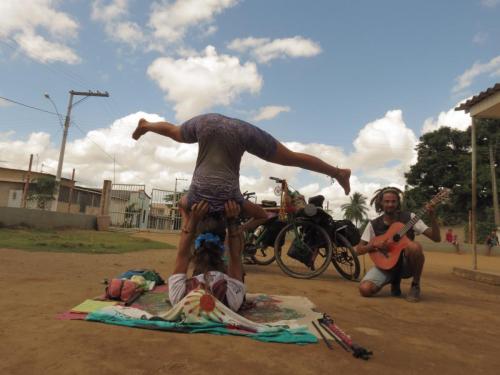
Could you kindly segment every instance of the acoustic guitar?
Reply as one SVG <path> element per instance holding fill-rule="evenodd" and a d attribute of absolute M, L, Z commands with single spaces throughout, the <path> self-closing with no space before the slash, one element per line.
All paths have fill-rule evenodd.
<path fill-rule="evenodd" d="M 406 235 L 406 234 L 420 219 L 422 215 L 427 211 L 422 207 L 408 223 L 395 222 L 391 224 L 388 230 L 383 234 L 374 238 L 371 242 L 376 247 L 382 247 L 383 242 L 387 241 L 387 250 L 385 251 L 380 250 L 371 252 L 369 253 L 372 260 L 378 268 L 385 270 L 390 270 L 397 264 L 401 251 L 405 249 L 411 241 Z M 434 206 L 448 197 L 451 191 L 450 189 L 444 188 L 427 203 Z"/>

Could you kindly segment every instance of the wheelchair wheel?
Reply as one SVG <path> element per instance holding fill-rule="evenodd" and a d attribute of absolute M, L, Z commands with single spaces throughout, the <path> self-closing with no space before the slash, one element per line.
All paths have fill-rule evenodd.
<path fill-rule="evenodd" d="M 263 225 L 261 225 L 253 232 L 245 238 L 245 244 L 243 254 L 244 258 L 244 262 L 248 264 L 267 265 L 271 264 L 275 259 L 274 250 L 274 246 L 269 246 L 262 241 L 262 234 L 268 229 Z M 259 235 L 254 234 L 259 232 Z"/>
<path fill-rule="evenodd" d="M 320 226 L 312 222 L 306 221 L 295 221 L 297 222 L 286 225 L 278 234 L 275 241 L 274 251 L 277 263 L 284 273 L 292 277 L 297 278 L 306 279 L 315 277 L 321 274 L 326 270 L 332 259 L 332 244 L 328 233 Z"/>
<path fill-rule="evenodd" d="M 336 242 L 333 247 L 333 251 L 332 262 L 335 268 L 340 275 L 346 279 L 352 281 L 357 281 L 359 277 L 360 273 L 360 263 L 356 252 L 353 247 L 347 239 L 342 235 L 337 233 L 335 236 Z"/>
<path fill-rule="evenodd" d="M 260 240 L 255 246 L 255 252 L 251 258 L 255 264 L 262 265 L 268 265 L 274 262 L 275 258 L 274 247 L 263 243 Z M 263 226 L 262 226 L 261 232 L 267 229 Z M 262 240 L 262 235 L 258 237 Z M 257 230 L 259 231 L 260 226 Z"/>

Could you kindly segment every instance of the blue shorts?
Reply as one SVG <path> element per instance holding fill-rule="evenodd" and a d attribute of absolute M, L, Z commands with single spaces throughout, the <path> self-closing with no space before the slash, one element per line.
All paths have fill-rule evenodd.
<path fill-rule="evenodd" d="M 367 281 L 371 282 L 380 288 L 390 283 L 394 280 L 397 275 L 398 270 L 384 270 L 379 268 L 375 266 L 369 270 L 361 281 L 362 282 Z M 400 276 L 402 278 L 410 278 L 412 275 L 408 262 L 407 258 L 402 254 L 402 263 L 399 268 Z"/>

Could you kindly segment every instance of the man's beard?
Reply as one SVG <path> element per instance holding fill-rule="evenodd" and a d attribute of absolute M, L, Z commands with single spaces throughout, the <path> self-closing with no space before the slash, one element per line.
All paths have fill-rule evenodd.
<path fill-rule="evenodd" d="M 387 216 L 392 217 L 394 217 L 397 211 L 397 209 L 393 209 L 393 210 L 389 212 L 384 210 L 384 212 Z"/>

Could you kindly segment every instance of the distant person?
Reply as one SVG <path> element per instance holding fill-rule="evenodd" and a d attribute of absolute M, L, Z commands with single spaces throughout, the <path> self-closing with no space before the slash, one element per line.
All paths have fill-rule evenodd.
<path fill-rule="evenodd" d="M 412 228 L 405 235 L 411 240 L 401 254 L 397 263 L 392 269 L 386 270 L 375 266 L 366 273 L 359 286 L 359 292 L 364 297 L 375 296 L 386 284 L 391 284 L 391 295 L 397 297 L 401 296 L 400 282 L 402 278 L 413 278 L 410 289 L 406 298 L 408 302 L 418 302 L 420 298 L 420 280 L 424 265 L 425 258 L 421 244 L 413 240 L 416 234 L 423 234 L 435 242 L 440 242 L 440 233 L 433 206 L 428 204 L 426 208 L 431 220 L 431 227 L 427 226 L 422 220 L 418 220 Z M 360 243 L 357 247 L 358 254 L 362 254 L 379 251 L 387 256 L 389 242 L 377 243 L 376 238 L 386 233 L 392 224 L 396 222 L 407 223 L 416 215 L 412 213 L 401 210 L 401 190 L 393 187 L 387 187 L 378 190 L 372 199 L 371 204 L 375 203 L 375 210 L 383 215 L 369 222 L 362 235 Z"/>
<path fill-rule="evenodd" d="M 460 250 L 458 240 L 458 235 L 454 233 L 452 228 L 449 228 L 446 233 L 446 242 L 454 246 L 455 250 L 457 254 L 460 254 Z"/>
<path fill-rule="evenodd" d="M 493 248 L 499 244 L 499 240 L 496 232 L 496 228 L 489 233 L 489 234 L 486 239 L 487 253 L 488 256 L 492 256 L 491 255 L 492 248 Z"/>
<path fill-rule="evenodd" d="M 324 174 L 338 181 L 347 196 L 350 191 L 350 169 L 340 169 L 329 164 L 314 156 L 290 150 L 268 133 L 253 125 L 241 120 L 227 117 L 219 114 L 205 114 L 193 118 L 178 126 L 165 121 L 152 123 L 144 119 L 140 119 L 132 137 L 137 140 L 143 135 L 150 131 L 170 138 L 180 143 L 198 143 L 199 148 L 197 160 L 191 184 L 187 195 L 182 198 L 180 204 L 182 216 L 186 218 L 192 205 L 203 200 L 208 202 L 210 212 L 218 212 L 223 211 L 225 202 L 233 200 L 240 204 L 244 217 L 266 220 L 268 215 L 261 207 L 256 204 L 244 199 L 240 191 L 239 176 L 241 158 L 246 151 L 264 160 L 281 165 L 299 167 Z"/>

